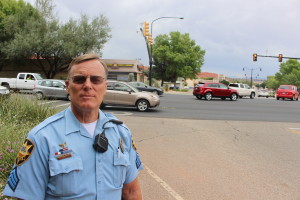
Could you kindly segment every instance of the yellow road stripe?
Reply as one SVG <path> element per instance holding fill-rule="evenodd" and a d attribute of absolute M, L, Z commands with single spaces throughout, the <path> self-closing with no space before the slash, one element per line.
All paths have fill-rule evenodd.
<path fill-rule="evenodd" d="M 295 134 L 300 134 L 300 128 L 289 128 L 288 131 Z"/>

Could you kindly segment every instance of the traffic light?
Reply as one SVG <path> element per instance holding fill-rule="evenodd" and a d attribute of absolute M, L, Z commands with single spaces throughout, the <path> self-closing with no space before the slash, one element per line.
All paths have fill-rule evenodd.
<path fill-rule="evenodd" d="M 279 62 L 282 62 L 283 55 L 281 54 L 279 54 L 278 59 Z"/>
<path fill-rule="evenodd" d="M 255 54 L 257 53 L 253 54 L 253 61 L 257 61 L 257 54 Z"/>
<path fill-rule="evenodd" d="M 144 34 L 143 32 L 144 36 L 149 36 L 150 35 L 149 30 L 149 23 L 148 22 L 144 22 L 144 30 L 143 28 Z"/>
<path fill-rule="evenodd" d="M 148 41 L 151 46 L 153 45 L 153 40 L 151 35 L 148 36 Z"/>

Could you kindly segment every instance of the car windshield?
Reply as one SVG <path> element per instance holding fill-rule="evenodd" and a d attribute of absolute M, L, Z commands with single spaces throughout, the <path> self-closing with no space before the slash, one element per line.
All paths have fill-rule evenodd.
<path fill-rule="evenodd" d="M 135 92 L 139 92 L 139 90 L 133 86 L 132 85 L 120 82 L 108 82 L 108 86 L 107 89 L 110 90 L 125 91 L 131 90 Z"/>
<path fill-rule="evenodd" d="M 223 89 L 227 89 L 229 88 L 225 85 L 221 84 L 219 84 L 220 88 Z"/>
<path fill-rule="evenodd" d="M 136 88 L 134 87 L 129 84 L 128 83 L 128 87 L 129 87 L 135 92 L 141 92 Z"/>
<path fill-rule="evenodd" d="M 148 87 L 148 85 L 142 82 L 129 82 L 129 84 L 135 87 Z"/>
<path fill-rule="evenodd" d="M 290 88 L 290 86 L 280 86 L 279 89 L 284 89 L 289 90 Z"/>
<path fill-rule="evenodd" d="M 35 74 L 35 77 L 38 79 L 36 80 L 46 79 L 40 74 Z"/>
<path fill-rule="evenodd" d="M 245 84 L 246 85 L 244 85 L 246 89 L 251 89 L 250 86 L 249 86 Z"/>

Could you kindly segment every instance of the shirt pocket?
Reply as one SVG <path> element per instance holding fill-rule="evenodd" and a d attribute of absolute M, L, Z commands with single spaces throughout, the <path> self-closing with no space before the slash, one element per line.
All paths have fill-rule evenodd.
<path fill-rule="evenodd" d="M 114 153 L 114 164 L 113 169 L 114 173 L 113 178 L 115 187 L 120 188 L 122 187 L 124 182 L 125 182 L 126 174 L 126 170 L 129 165 L 130 165 L 128 152 L 124 152 L 124 153 L 116 151 Z"/>
<path fill-rule="evenodd" d="M 54 157 L 50 158 L 49 165 L 50 173 L 50 177 L 48 186 L 51 192 L 56 195 L 67 196 L 71 195 L 75 195 L 77 190 L 74 187 L 73 183 L 78 183 L 80 174 L 81 174 L 81 170 L 83 170 L 83 164 L 81 158 L 73 152 L 71 157 L 59 160 Z"/>

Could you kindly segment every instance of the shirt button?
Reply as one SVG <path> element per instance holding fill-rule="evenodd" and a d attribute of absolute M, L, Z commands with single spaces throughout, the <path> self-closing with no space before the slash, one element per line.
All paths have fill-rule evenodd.
<path fill-rule="evenodd" d="M 99 164 L 101 161 L 101 159 L 98 159 Z"/>
<path fill-rule="evenodd" d="M 98 181 L 98 184 L 102 183 L 100 182 L 102 181 Z"/>

